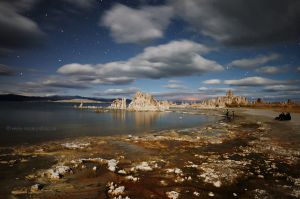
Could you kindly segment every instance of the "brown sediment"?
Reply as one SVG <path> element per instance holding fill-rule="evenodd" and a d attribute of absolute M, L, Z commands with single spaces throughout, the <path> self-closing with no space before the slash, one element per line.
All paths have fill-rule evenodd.
<path fill-rule="evenodd" d="M 268 110 L 272 110 L 278 112 L 285 112 L 296 113 L 300 113 L 300 105 L 298 104 L 294 104 L 290 105 L 286 104 L 256 104 L 257 105 L 252 105 L 248 106 L 248 108 L 259 109 Z"/>
<path fill-rule="evenodd" d="M 173 194 L 179 198 L 212 198 L 246 198 L 296 198 L 300 196 L 300 175 L 299 166 L 300 150 L 299 146 L 300 140 L 294 127 L 262 117 L 247 115 L 239 113 L 233 121 L 222 120 L 204 127 L 185 129 L 167 130 L 149 133 L 138 136 L 125 135 L 121 136 L 89 137 L 59 141 L 24 147 L 19 147 L 7 152 L 10 156 L 0 156 L 1 161 L 4 161 L 3 157 L 20 160 L 25 156 L 28 162 L 17 161 L 9 163 L 3 162 L 3 171 L 13 170 L 19 167 L 28 168 L 17 175 L 11 175 L 12 179 L 19 176 L 19 183 L 15 183 L 6 178 L 6 183 L 12 184 L 0 192 L 7 195 L 17 195 L 22 197 L 43 198 L 143 198 L 166 198 Z M 282 139 L 282 132 L 290 132 L 293 139 Z M 39 190 L 31 191 L 31 185 L 39 184 L 43 185 Z M 38 167 L 39 161 L 47 161 L 45 165 Z M 32 161 L 32 157 L 37 157 L 36 162 Z M 33 166 L 37 169 L 30 170 Z"/>

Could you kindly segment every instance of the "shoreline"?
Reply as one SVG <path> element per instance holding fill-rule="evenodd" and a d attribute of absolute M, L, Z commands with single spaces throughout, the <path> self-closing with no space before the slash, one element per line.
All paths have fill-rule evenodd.
<path fill-rule="evenodd" d="M 226 198 L 235 197 L 248 198 L 269 196 L 292 197 L 300 197 L 300 183 L 299 162 L 300 154 L 298 141 L 281 133 L 279 126 L 286 131 L 294 131 L 290 134 L 297 137 L 299 126 L 276 122 L 262 115 L 250 114 L 245 110 L 238 109 L 236 119 L 232 121 L 226 121 L 222 119 L 202 127 L 189 128 L 185 129 L 166 130 L 138 135 L 130 135 L 78 138 L 40 144 L 33 146 L 18 147 L 13 152 L 14 156 L 28 161 L 18 161 L 11 167 L 18 167 L 27 164 L 28 168 L 33 167 L 31 161 L 35 158 L 49 158 L 49 162 L 56 162 L 46 165 L 42 168 L 32 170 L 18 180 L 23 182 L 11 185 L 11 190 L 0 191 L 9 195 L 38 197 L 91 198 L 147 198 L 170 198 L 170 194 L 179 198 Z M 274 190 L 266 185 L 272 182 L 279 188 Z M 193 111 L 185 110 L 190 113 L 197 114 Z M 195 111 L 199 115 L 204 112 Z M 216 112 L 220 114 L 221 110 Z"/>

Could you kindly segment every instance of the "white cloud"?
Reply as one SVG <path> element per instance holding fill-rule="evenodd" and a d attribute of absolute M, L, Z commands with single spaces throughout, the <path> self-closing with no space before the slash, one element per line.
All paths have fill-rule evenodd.
<path fill-rule="evenodd" d="M 223 87 L 215 88 L 201 87 L 197 89 L 199 90 L 198 91 L 203 94 L 214 94 L 221 93 L 219 94 L 225 95 L 225 93 L 229 90 L 235 91 L 238 89 L 233 88 Z"/>
<path fill-rule="evenodd" d="M 108 81 L 120 80 L 122 78 L 129 82 L 139 78 L 157 79 L 161 78 L 185 76 L 198 75 L 209 72 L 215 72 L 222 71 L 223 67 L 214 61 L 204 58 L 201 54 L 209 52 L 211 50 L 203 45 L 187 40 L 180 41 L 173 41 L 169 43 L 152 47 L 148 47 L 140 54 L 126 61 L 109 62 L 109 63 L 93 65 L 83 64 L 85 65 L 77 64 L 70 64 L 60 67 L 56 72 L 67 75 L 80 76 L 86 76 L 93 79 L 94 83 L 104 83 Z M 121 73 L 123 77 L 119 77 Z"/>
<path fill-rule="evenodd" d="M 270 85 L 283 83 L 283 81 L 275 80 L 270 79 L 256 76 L 252 77 L 249 77 L 237 80 L 226 80 L 225 79 L 224 84 L 240 86 L 257 86 Z"/>
<path fill-rule="evenodd" d="M 96 92 L 95 95 L 112 96 L 126 96 L 134 94 L 138 91 L 139 91 L 139 89 L 135 87 L 130 87 L 128 88 L 115 88 L 107 89 L 102 92 Z"/>
<path fill-rule="evenodd" d="M 266 66 L 256 69 L 256 72 L 268 74 L 275 74 L 283 72 L 286 72 L 288 69 L 288 67 L 283 67 L 269 66 Z"/>
<path fill-rule="evenodd" d="M 68 75 L 77 74 L 83 74 L 81 75 L 89 74 L 93 74 L 94 70 L 95 69 L 91 66 L 87 64 L 81 64 L 74 63 L 70 64 L 64 65 L 64 67 L 59 68 L 58 71 L 59 73 L 64 74 L 70 74 Z"/>
<path fill-rule="evenodd" d="M 169 82 L 167 83 L 172 83 L 179 84 L 184 83 L 180 80 L 176 80 L 172 79 L 167 81 Z"/>
<path fill-rule="evenodd" d="M 221 84 L 221 80 L 217 79 L 209 79 L 211 80 L 207 80 L 203 81 L 204 84 L 208 84 L 212 85 Z"/>
<path fill-rule="evenodd" d="M 164 31 L 170 22 L 171 17 L 173 12 L 171 7 L 163 6 L 159 6 L 153 7 L 149 6 L 143 7 L 139 9 L 134 9 L 120 4 L 116 4 L 110 11 L 105 12 L 99 24 L 109 28 L 112 36 L 116 42 L 121 43 L 138 43 L 147 41 L 163 37 Z"/>
<path fill-rule="evenodd" d="M 253 58 L 243 59 L 235 60 L 230 63 L 229 66 L 231 66 L 244 69 L 255 68 L 261 65 L 277 59 L 280 57 L 279 54 L 273 53 L 272 54 L 266 55 L 260 55 Z"/>
<path fill-rule="evenodd" d="M 92 81 L 93 84 L 119 84 L 117 85 L 123 84 L 127 84 L 132 82 L 136 79 L 133 78 L 122 76 L 118 77 L 106 77 L 99 79 L 99 78 Z"/>
<path fill-rule="evenodd" d="M 174 84 L 170 83 L 172 84 L 168 84 L 163 86 L 164 88 L 173 89 L 185 89 L 187 88 L 183 85 L 179 84 L 172 83 Z"/>
<path fill-rule="evenodd" d="M 206 87 L 201 87 L 197 89 L 200 91 L 207 91 L 209 89 Z"/>
<path fill-rule="evenodd" d="M 300 91 L 300 87 L 299 86 L 291 85 L 272 85 L 264 87 L 264 89 L 263 90 L 267 92 L 273 92 L 288 91 Z"/>

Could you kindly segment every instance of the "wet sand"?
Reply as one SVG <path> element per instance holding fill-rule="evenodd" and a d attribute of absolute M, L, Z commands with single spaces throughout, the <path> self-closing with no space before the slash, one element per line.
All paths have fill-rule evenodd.
<path fill-rule="evenodd" d="M 0 192 L 1 196 L 25 198 L 156 198 L 300 198 L 300 145 L 299 126 L 297 122 L 282 122 L 273 120 L 269 113 L 235 109 L 236 116 L 234 120 L 221 119 L 217 121 L 198 128 L 167 130 L 135 135 L 96 137 L 88 137 L 43 143 L 38 145 L 1 149 L 0 163 L 1 169 Z M 186 111 L 189 114 L 223 114 L 224 110 Z"/>

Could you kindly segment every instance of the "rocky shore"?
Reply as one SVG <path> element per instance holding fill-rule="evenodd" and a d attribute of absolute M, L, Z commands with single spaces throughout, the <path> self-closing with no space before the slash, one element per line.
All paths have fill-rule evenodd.
<path fill-rule="evenodd" d="M 278 198 L 300 198 L 300 151 L 299 126 L 279 122 L 263 116 L 251 116 L 239 111 L 235 119 L 229 121 L 223 118 L 215 122 L 202 127 L 186 129 L 168 130 L 142 134 L 138 136 L 129 135 L 101 137 L 88 137 L 51 142 L 35 145 L 1 149 L 0 163 L 1 171 L 0 192 L 1 196 L 28 198 L 138 198 Z M 189 114 L 189 110 L 184 113 Z"/>

